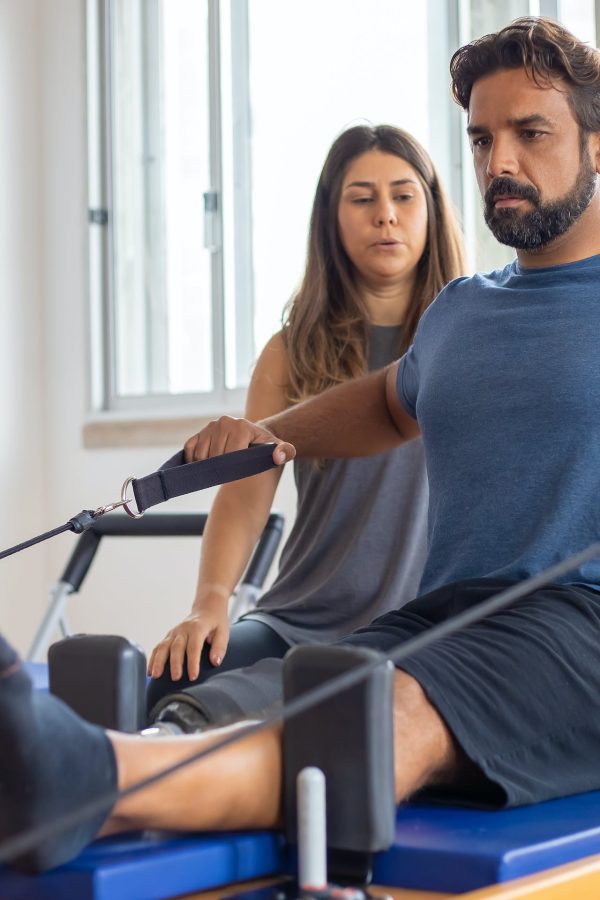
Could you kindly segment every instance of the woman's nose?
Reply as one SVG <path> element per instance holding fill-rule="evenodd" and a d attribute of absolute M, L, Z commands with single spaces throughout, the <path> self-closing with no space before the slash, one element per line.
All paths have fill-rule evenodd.
<path fill-rule="evenodd" d="M 379 226 L 386 224 L 394 224 L 397 220 L 395 206 L 390 202 L 385 202 L 380 205 L 376 212 L 376 221 Z"/>

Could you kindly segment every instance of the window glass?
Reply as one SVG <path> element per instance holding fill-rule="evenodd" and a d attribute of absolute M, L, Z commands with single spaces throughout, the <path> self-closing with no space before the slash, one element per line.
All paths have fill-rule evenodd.
<path fill-rule="evenodd" d="M 563 0 L 559 0 L 558 7 L 558 17 L 561 22 L 575 34 L 575 36 L 593 46 L 596 46 L 596 38 L 595 5 L 594 0 Z"/>
<path fill-rule="evenodd" d="M 112 338 L 114 342 L 114 390 L 118 396 L 210 390 L 212 386 L 212 311 L 209 252 L 203 247 L 203 193 L 210 188 L 209 159 L 207 37 L 207 4 L 196 0 L 113 0 L 111 7 L 111 107 L 112 311 Z"/>
<path fill-rule="evenodd" d="M 254 254 L 255 338 L 257 347 L 262 346 L 273 332 L 279 328 L 282 308 L 298 285 L 303 270 L 310 210 L 318 175 L 328 149 L 339 132 L 349 125 L 363 123 L 391 123 L 405 128 L 429 146 L 427 40 L 427 3 L 413 3 L 407 15 L 407 4 L 392 0 L 304 0 L 299 4 L 270 0 L 250 0 L 250 86 L 252 121 L 252 214 Z"/>
<path fill-rule="evenodd" d="M 465 189 L 465 206 L 469 207 L 465 217 L 467 222 L 466 233 L 471 262 L 475 270 L 488 271 L 503 266 L 515 258 L 515 252 L 512 248 L 499 244 L 485 224 L 483 217 L 481 198 L 473 171 L 471 152 L 468 142 L 465 137 L 464 169 Z M 528 0 L 510 0 L 500 5 L 492 0 L 471 0 L 468 41 L 501 29 L 517 17 L 530 14 L 530 6 Z M 466 115 L 462 126 L 466 128 Z"/>
<path fill-rule="evenodd" d="M 169 369 L 168 390 L 175 393 L 211 390 L 213 385 L 212 356 L 212 305 L 210 293 L 210 248 L 205 247 L 203 195 L 210 190 L 208 108 L 208 67 L 206 63 L 207 35 L 207 5 L 197 0 L 163 0 L 160 8 L 163 18 L 164 88 L 165 223 L 166 302 L 169 343 L 168 347 Z"/>
<path fill-rule="evenodd" d="M 98 347 L 103 346 L 102 365 L 94 364 L 100 406 L 122 408 L 137 404 L 188 402 L 237 411 L 257 353 L 280 324 L 283 307 L 298 287 L 304 267 L 310 210 L 318 176 L 329 146 L 342 129 L 356 123 L 392 123 L 411 131 L 430 151 L 462 211 L 472 267 L 479 269 L 497 268 L 514 257 L 514 250 L 499 245 L 485 226 L 467 142 L 447 90 L 447 62 L 459 32 L 465 41 L 496 30 L 522 14 L 554 14 L 582 40 L 595 41 L 594 0 L 447 0 L 408 4 L 393 0 L 326 0 L 139 0 L 97 0 L 108 15 L 104 24 L 109 56 L 94 52 L 89 58 L 110 60 L 99 72 L 108 99 L 105 125 L 89 132 L 106 135 L 109 159 L 106 203 L 109 223 L 106 266 L 97 266 L 99 284 L 108 272 L 103 318 L 92 314 Z M 204 214 L 207 202 L 215 207 L 212 216 Z M 461 176 L 459 141 L 463 147 Z"/>

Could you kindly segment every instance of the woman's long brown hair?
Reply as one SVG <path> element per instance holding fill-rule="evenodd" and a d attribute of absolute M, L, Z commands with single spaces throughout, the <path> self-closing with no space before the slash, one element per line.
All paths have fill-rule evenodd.
<path fill-rule="evenodd" d="M 329 387 L 367 371 L 368 337 L 368 317 L 357 283 L 355 269 L 341 243 L 338 226 L 338 209 L 343 179 L 350 163 L 360 155 L 373 150 L 395 155 L 410 164 L 419 177 L 425 193 L 428 215 L 426 248 L 419 262 L 413 293 L 408 307 L 398 351 L 399 356 L 409 346 L 422 313 L 446 283 L 464 273 L 462 234 L 431 159 L 422 146 L 407 132 L 388 125 L 352 127 L 341 134 L 332 145 L 319 178 L 311 215 L 305 273 L 300 287 L 287 306 L 284 315 L 283 337 L 290 365 L 289 402 L 296 403 Z"/>

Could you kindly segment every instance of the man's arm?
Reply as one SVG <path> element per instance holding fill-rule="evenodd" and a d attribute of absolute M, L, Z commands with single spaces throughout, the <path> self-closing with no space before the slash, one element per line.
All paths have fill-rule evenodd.
<path fill-rule="evenodd" d="M 282 463 L 296 456 L 310 458 L 343 458 L 370 455 L 388 450 L 419 435 L 418 423 L 402 408 L 397 396 L 396 385 L 398 366 L 398 361 L 384 369 L 337 386 L 313 398 L 257 423 L 225 416 L 211 423 L 185 443 L 186 461 L 197 460 L 244 448 L 253 443 L 263 443 L 275 440 L 278 446 L 274 452 L 274 461 Z"/>

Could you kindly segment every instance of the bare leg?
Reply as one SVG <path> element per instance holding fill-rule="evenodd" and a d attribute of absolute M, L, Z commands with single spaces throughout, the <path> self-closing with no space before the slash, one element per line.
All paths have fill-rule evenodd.
<path fill-rule="evenodd" d="M 104 833 L 143 827 L 188 830 L 274 827 L 280 822 L 282 766 L 280 730 L 269 730 L 243 740 L 119 802 L 103 829 Z M 439 783 L 449 784 L 461 777 L 466 761 L 443 721 L 428 701 L 418 682 L 402 671 L 395 671 L 394 742 L 396 797 L 399 803 L 424 785 Z M 121 789 L 213 743 L 229 729 L 220 730 L 184 737 L 151 739 L 110 732 L 116 756 Z"/>
<path fill-rule="evenodd" d="M 106 818 L 116 788 L 126 788 L 213 743 L 225 732 L 221 730 L 185 737 L 155 740 L 106 731 L 86 723 L 53 696 L 33 691 L 14 650 L 0 636 L 0 843 L 77 811 L 93 800 L 100 801 L 96 811 L 69 828 L 55 829 L 45 839 L 16 856 L 5 857 L 28 871 L 43 871 L 74 857 L 94 836 L 139 827 L 194 830 L 273 827 L 280 822 L 282 767 L 281 733 L 279 728 L 244 737 L 236 743 L 148 788 L 118 801 Z M 401 672 L 395 673 L 394 732 L 396 795 L 399 802 L 424 785 L 437 783 L 450 784 L 464 778 L 466 759 L 415 680 Z"/>
<path fill-rule="evenodd" d="M 280 821 L 282 768 L 280 729 L 270 729 L 242 740 L 182 769 L 151 786 L 118 802 L 102 830 L 102 834 L 141 828 L 189 830 L 275 827 Z M 109 732 L 117 760 L 119 788 L 123 789 L 213 744 L 232 730 L 243 728 L 245 722 L 197 735 L 153 738 Z"/>
<path fill-rule="evenodd" d="M 437 785 L 452 786 L 474 783 L 483 778 L 477 767 L 462 750 L 438 713 L 428 700 L 421 686 L 413 677 L 402 671 L 396 669 L 394 691 L 394 767 L 397 804 L 404 801 L 421 788 Z"/>

